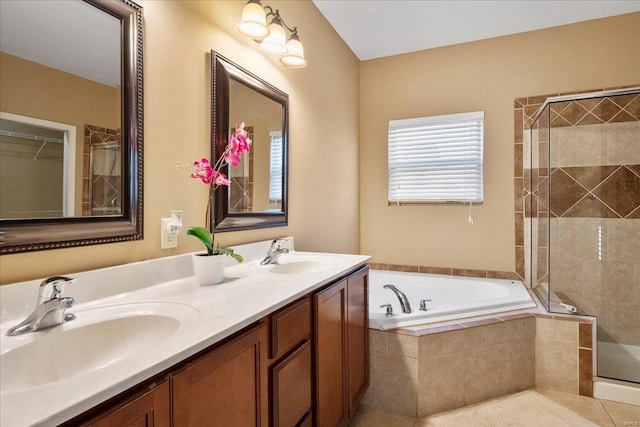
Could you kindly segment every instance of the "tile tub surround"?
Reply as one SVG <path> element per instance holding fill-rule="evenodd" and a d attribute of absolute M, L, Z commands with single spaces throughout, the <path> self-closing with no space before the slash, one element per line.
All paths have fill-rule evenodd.
<path fill-rule="evenodd" d="M 536 386 L 577 394 L 592 395 L 591 323 L 542 315 L 520 314 L 497 318 L 418 329 L 401 329 L 390 331 L 370 330 L 370 386 L 362 401 L 364 405 L 410 417 L 422 417 L 458 408 L 507 394 L 532 388 Z"/>
<path fill-rule="evenodd" d="M 78 303 L 73 309 L 80 320 L 84 311 L 105 306 L 154 302 L 185 305 L 198 313 L 197 319 L 189 319 L 194 324 L 187 324 L 168 340 L 164 340 L 151 350 L 136 352 L 122 364 L 118 362 L 102 367 L 99 372 L 88 372 L 52 384 L 8 392 L 0 390 L 0 424 L 9 426 L 20 425 L 57 425 L 146 380 L 257 321 L 287 304 L 365 264 L 369 257 L 361 255 L 329 254 L 290 251 L 286 256 L 325 257 L 331 266 L 321 271 L 304 274 L 286 275 L 269 273 L 272 266 L 260 266 L 258 260 L 265 256 L 271 240 L 248 245 L 234 246 L 235 251 L 246 257 L 245 263 L 230 266 L 225 273 L 225 282 L 215 286 L 196 286 L 193 282 L 190 254 L 68 275 L 78 278 L 77 282 L 67 288 L 64 294 L 75 297 Z M 28 334 L 18 337 L 5 337 L 6 330 L 21 320 L 31 311 L 39 281 L 31 281 L 0 287 L 0 303 L 3 317 L 0 329 L 3 350 L 30 343 L 46 332 Z M 31 405 L 34 401 L 48 403 L 45 405 Z M 293 239 L 286 243 L 293 249 Z"/>
<path fill-rule="evenodd" d="M 532 388 L 535 384 L 534 367 L 535 317 L 528 317 L 446 332 L 414 336 L 370 329 L 370 386 L 362 401 L 364 405 L 412 417 L 421 417 L 457 408 L 513 392 Z"/>

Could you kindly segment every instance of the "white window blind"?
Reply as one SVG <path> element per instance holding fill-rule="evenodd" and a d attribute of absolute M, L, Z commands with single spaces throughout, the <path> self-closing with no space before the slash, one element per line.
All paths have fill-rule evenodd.
<path fill-rule="evenodd" d="M 282 190 L 283 168 L 283 148 L 282 133 L 279 131 L 272 131 L 270 134 L 270 163 L 269 198 L 271 202 L 282 201 Z"/>
<path fill-rule="evenodd" d="M 483 132 L 484 112 L 476 112 L 390 121 L 388 137 L 388 199 L 390 203 L 453 202 L 483 202 Z"/>

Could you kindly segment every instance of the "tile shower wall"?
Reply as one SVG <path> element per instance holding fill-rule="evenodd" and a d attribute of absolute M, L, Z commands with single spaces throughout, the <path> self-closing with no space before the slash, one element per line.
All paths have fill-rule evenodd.
<path fill-rule="evenodd" d="M 552 104 L 548 117 L 552 125 L 550 150 L 544 138 L 546 131 L 528 133 L 532 117 L 546 97 L 521 98 L 515 101 L 516 133 L 516 158 L 522 153 L 522 160 L 516 159 L 516 164 L 533 165 L 533 169 L 516 170 L 516 225 L 526 217 L 532 217 L 533 245 L 538 252 L 539 263 L 533 266 L 539 281 L 546 281 L 546 250 L 551 249 L 551 287 L 558 297 L 583 309 L 586 313 L 599 316 L 599 340 L 640 345 L 640 242 L 640 153 L 640 94 L 615 97 L 556 103 Z M 546 215 L 550 215 L 551 240 L 548 245 L 546 241 Z M 531 137 L 541 149 L 529 156 Z M 550 195 L 545 190 L 549 173 L 551 177 Z M 546 164 L 548 154 L 551 166 L 549 170 L 537 166 Z M 550 211 L 544 204 L 548 196 L 552 202 Z M 531 189 L 528 183 L 533 176 L 536 188 Z M 546 128 L 542 120 L 539 126 Z"/>
<path fill-rule="evenodd" d="M 120 129 L 115 130 L 97 126 L 89 125 L 85 125 L 84 130 L 83 157 L 83 173 L 82 214 L 83 216 L 120 214 L 121 196 L 122 181 L 119 167 L 114 171 L 100 171 L 98 168 L 92 171 L 91 157 L 92 149 L 92 145 L 101 144 L 109 142 L 117 142 L 119 148 L 121 142 Z M 114 203 L 110 203 L 116 198 L 115 208 Z"/>

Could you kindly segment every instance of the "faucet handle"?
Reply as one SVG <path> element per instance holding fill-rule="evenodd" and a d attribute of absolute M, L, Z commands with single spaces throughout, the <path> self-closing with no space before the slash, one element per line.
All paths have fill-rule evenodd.
<path fill-rule="evenodd" d="M 385 317 L 388 317 L 393 315 L 393 309 L 391 304 L 389 303 L 387 304 L 380 305 L 380 308 L 385 308 L 386 306 L 386 310 Z"/>
<path fill-rule="evenodd" d="M 421 299 L 420 304 L 420 311 L 428 311 L 427 307 L 426 306 L 426 302 L 430 302 L 433 300 L 429 299 Z"/>
<path fill-rule="evenodd" d="M 282 238 L 277 238 L 273 240 L 271 244 L 271 247 L 277 250 L 278 249 L 280 249 L 280 244 L 281 246 L 282 242 L 288 242 L 289 240 L 290 239 Z"/>
<path fill-rule="evenodd" d="M 77 279 L 63 276 L 55 276 L 46 279 L 41 282 L 38 293 L 39 297 L 50 300 L 53 299 L 60 298 L 64 290 L 66 283 L 73 283 Z"/>

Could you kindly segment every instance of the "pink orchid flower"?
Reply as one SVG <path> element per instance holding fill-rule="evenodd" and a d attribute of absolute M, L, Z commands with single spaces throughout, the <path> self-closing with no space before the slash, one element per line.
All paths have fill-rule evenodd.
<path fill-rule="evenodd" d="M 225 174 L 217 171 L 213 171 L 213 181 L 215 185 L 222 185 L 227 186 L 230 184 L 230 180 L 227 178 Z"/>
<path fill-rule="evenodd" d="M 235 128 L 235 134 L 238 136 L 242 135 L 245 136 L 247 135 L 247 132 L 244 130 L 245 124 L 243 121 L 240 125 L 236 125 Z"/>
<path fill-rule="evenodd" d="M 206 184 L 210 184 L 213 179 L 213 175 L 214 171 L 210 164 L 209 159 L 203 158 L 199 161 L 194 161 L 193 166 L 194 171 L 190 175 L 190 177 L 200 179 Z"/>
<path fill-rule="evenodd" d="M 250 151 L 250 146 L 252 142 L 247 133 L 244 129 L 246 123 L 242 122 L 241 124 L 235 126 L 235 132 L 232 136 L 236 137 L 229 143 L 233 142 L 233 145 L 230 145 L 231 150 L 239 154 L 245 153 Z"/>
<path fill-rule="evenodd" d="M 190 175 L 193 178 L 199 179 L 206 184 L 213 184 L 212 191 L 217 186 L 226 186 L 230 185 L 230 181 L 224 173 L 220 172 L 221 168 L 228 164 L 232 166 L 239 166 L 241 163 L 241 153 L 249 152 L 252 142 L 244 128 L 246 123 L 242 122 L 234 127 L 234 132 L 229 136 L 227 148 L 222 158 L 218 159 L 214 167 L 208 159 L 204 158 L 194 162 L 191 166 L 192 171 Z M 178 163 L 178 167 L 186 167 L 190 165 Z"/>
<path fill-rule="evenodd" d="M 233 166 L 239 166 L 241 162 L 240 154 L 231 150 L 226 153 L 225 157 L 225 161 L 229 164 Z"/>
<path fill-rule="evenodd" d="M 236 153 L 238 153 L 240 148 L 240 141 L 236 135 L 234 134 L 230 134 L 228 140 L 228 151 Z"/>

